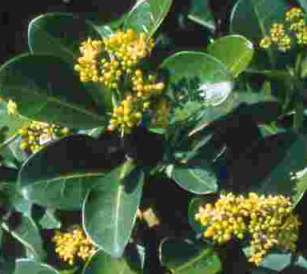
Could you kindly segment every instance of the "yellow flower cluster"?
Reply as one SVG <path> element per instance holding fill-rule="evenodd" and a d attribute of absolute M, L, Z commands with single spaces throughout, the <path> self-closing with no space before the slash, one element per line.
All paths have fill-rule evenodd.
<path fill-rule="evenodd" d="M 230 193 L 226 195 L 221 195 L 214 205 L 209 203 L 199 208 L 199 212 L 194 217 L 205 229 L 203 236 L 212 240 L 220 244 L 226 243 L 235 237 L 241 240 L 246 237 L 250 238 L 251 254 L 249 261 L 256 265 L 260 264 L 267 253 L 274 247 L 291 251 L 295 250 L 295 243 L 298 238 L 298 231 L 300 223 L 297 217 L 292 212 L 292 204 L 290 199 L 281 195 L 273 196 L 272 195 L 266 196 L 262 195 L 260 196 L 255 193 L 251 193 L 246 197 Z"/>
<path fill-rule="evenodd" d="M 7 113 L 12 116 L 13 116 L 18 114 L 17 105 L 14 101 L 10 99 L 7 104 Z"/>
<path fill-rule="evenodd" d="M 119 31 L 115 33 L 115 34 L 108 38 L 104 38 L 103 40 L 106 51 L 108 52 L 110 56 L 115 56 L 119 60 L 120 64 L 124 71 L 131 72 L 131 68 L 139 63 L 143 59 L 150 55 L 153 48 L 154 44 L 153 40 L 147 37 L 145 33 L 141 33 L 139 34 L 135 32 L 131 29 L 126 30 L 128 31 Z"/>
<path fill-rule="evenodd" d="M 93 40 L 89 39 L 81 44 L 80 51 L 82 56 L 78 58 L 77 63 L 75 66 L 75 70 L 80 73 L 80 80 L 83 82 L 98 82 L 102 83 L 107 87 L 111 89 L 117 89 L 121 76 L 125 73 L 131 73 L 133 68 L 144 58 L 150 55 L 154 45 L 153 40 L 149 38 L 143 33 L 139 34 L 130 29 L 126 31 L 119 31 L 109 37 L 105 38 L 102 40 Z"/>
<path fill-rule="evenodd" d="M 275 23 L 276 24 L 273 24 L 270 30 L 270 36 L 267 36 L 263 38 L 260 42 L 260 47 L 264 48 L 268 48 L 272 45 L 276 45 L 279 51 L 285 52 L 291 48 L 292 42 L 291 38 L 290 37 L 286 32 L 283 24 L 279 24 Z"/>
<path fill-rule="evenodd" d="M 298 45 L 305 46 L 307 45 L 307 28 L 306 23 L 304 18 L 305 14 L 300 8 L 294 7 L 287 11 L 285 15 L 284 23 L 275 23 L 271 26 L 270 31 L 270 35 L 264 37 L 260 42 L 260 47 L 265 49 L 271 47 L 272 45 L 276 46 L 279 51 L 285 52 L 291 49 L 295 41 Z"/>
<path fill-rule="evenodd" d="M 80 227 L 75 227 L 70 230 L 72 231 L 65 232 L 61 232 L 57 231 L 51 240 L 55 243 L 55 251 L 61 259 L 71 265 L 73 265 L 76 259 L 78 258 L 84 261 L 94 254 L 96 250 L 94 246 L 86 235 Z"/>
<path fill-rule="evenodd" d="M 136 33 L 131 28 L 126 31 L 118 31 L 109 37 L 98 40 L 93 40 L 89 39 L 82 43 L 80 50 L 82 55 L 75 66 L 75 70 L 80 73 L 80 80 L 83 82 L 96 82 L 102 84 L 111 90 L 115 90 L 121 89 L 126 91 L 117 98 L 118 102 L 113 111 L 109 124 L 108 130 L 118 130 L 123 134 L 131 132 L 132 129 L 140 124 L 142 120 L 143 114 L 148 109 L 151 104 L 151 98 L 160 95 L 165 87 L 163 82 L 157 82 L 155 75 L 144 75 L 144 73 L 138 66 L 142 60 L 151 54 L 154 44 L 153 40 L 144 33 Z"/>
<path fill-rule="evenodd" d="M 34 153 L 40 150 L 44 145 L 50 141 L 67 136 L 69 133 L 69 129 L 58 126 L 57 125 L 34 121 L 33 121 L 27 126 L 19 130 L 19 133 L 21 137 L 20 148 L 25 151 L 29 152 Z"/>
<path fill-rule="evenodd" d="M 139 100 L 135 97 L 129 95 L 122 101 L 121 101 L 120 105 L 114 109 L 111 120 L 110 121 L 108 129 L 111 131 L 115 130 L 113 129 L 119 129 L 122 134 L 126 133 L 130 133 L 132 129 L 140 123 L 142 118 L 142 114 L 149 106 L 149 102 L 143 102 Z"/>
<path fill-rule="evenodd" d="M 161 82 L 155 83 L 156 78 L 152 75 L 149 75 L 147 80 L 144 79 L 144 75 L 142 71 L 138 68 L 134 73 L 132 77 L 132 89 L 136 94 L 137 97 L 142 98 L 147 98 L 154 95 L 158 95 L 163 91 L 164 87 L 165 87 L 163 82 Z"/>
<path fill-rule="evenodd" d="M 99 61 L 98 57 L 101 53 L 102 49 L 102 41 L 98 40 L 93 40 L 89 38 L 87 41 L 82 42 L 80 49 L 82 56 L 78 58 L 78 64 L 75 65 L 75 70 L 80 73 L 80 78 L 81 82 L 98 82 L 100 78 L 99 75 Z"/>

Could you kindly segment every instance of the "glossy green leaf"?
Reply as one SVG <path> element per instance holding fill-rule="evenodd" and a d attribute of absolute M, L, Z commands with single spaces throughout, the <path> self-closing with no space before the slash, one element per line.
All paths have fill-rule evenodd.
<path fill-rule="evenodd" d="M 233 92 L 223 103 L 217 106 L 209 106 L 204 109 L 201 115 L 201 119 L 199 123 L 192 132 L 192 134 L 207 127 L 214 122 L 225 118 L 232 112 L 236 110 L 242 103 L 248 106 L 245 109 L 245 115 L 248 113 L 253 117 L 256 122 L 264 123 L 269 121 L 273 116 L 274 120 L 279 113 L 278 109 L 278 105 L 275 98 L 272 97 L 272 96 L 261 93 L 245 92 Z"/>
<path fill-rule="evenodd" d="M 122 165 L 109 173 L 90 191 L 84 203 L 83 210 L 83 222 L 85 230 L 92 240 L 107 253 L 114 257 L 121 257 L 130 237 L 136 217 L 136 213 L 139 206 L 142 193 L 142 189 L 144 177 L 142 171 L 138 169 L 135 169 L 123 179 L 122 174 L 127 165 Z"/>
<path fill-rule="evenodd" d="M 2 228 L 4 228 L 7 232 L 11 234 L 11 236 L 21 244 L 22 244 L 25 249 L 27 257 L 33 259 L 40 261 L 38 260 L 43 260 L 45 256 L 45 252 L 43 248 L 43 244 L 41 236 L 39 230 L 34 222 L 31 218 L 27 217 L 22 217 L 21 222 L 14 230 L 12 230 L 4 223 L 2 223 Z"/>
<path fill-rule="evenodd" d="M 193 82 L 197 83 L 199 94 L 198 93 L 199 101 L 203 102 L 204 106 L 217 105 L 221 104 L 228 97 L 232 90 L 232 78 L 228 70 L 224 64 L 212 56 L 201 52 L 185 51 L 174 54 L 166 59 L 165 59 L 160 68 L 166 72 L 169 77 L 169 81 L 168 92 L 173 89 L 177 89 L 173 92 L 178 92 L 178 88 L 174 88 L 184 82 Z"/>
<path fill-rule="evenodd" d="M 247 68 L 251 61 L 253 57 L 254 51 L 253 44 L 248 40 L 244 37 L 239 35 L 229 35 L 218 39 L 209 45 L 207 49 L 209 54 L 215 57 L 224 63 L 227 67 L 234 77 L 236 77 Z"/>
<path fill-rule="evenodd" d="M 307 190 L 307 176 L 306 172 L 307 170 L 306 168 L 296 173 L 295 174 L 295 183 L 296 185 L 294 189 L 294 193 L 292 197 L 293 202 L 295 206 L 300 202 L 304 195 Z"/>
<path fill-rule="evenodd" d="M 46 264 L 41 263 L 27 259 L 17 259 L 16 261 L 16 265 L 15 269 L 14 274 L 58 274 L 60 273 L 50 266 Z"/>
<path fill-rule="evenodd" d="M 58 57 L 45 55 L 34 55 L 26 54 L 17 57 L 4 64 L 0 69 L 0 84 L 1 96 L 6 99 L 12 99 L 17 103 L 19 112 L 24 116 L 35 120 L 44 121 L 74 128 L 90 128 L 100 126 L 105 123 L 105 118 L 99 114 L 97 109 L 86 89 L 80 83 L 79 79 L 73 73 L 72 68 Z"/>
<path fill-rule="evenodd" d="M 41 15 L 33 19 L 30 23 L 28 29 L 28 43 L 31 52 L 37 54 L 48 54 L 57 56 L 68 62 L 72 67 L 80 54 L 79 49 L 81 42 L 89 38 L 96 39 L 101 39 L 100 35 L 95 30 L 94 26 L 87 21 L 83 20 L 72 14 L 66 13 L 49 13 L 47 14 Z"/>
<path fill-rule="evenodd" d="M 69 64 L 72 69 L 81 53 L 79 48 L 82 42 L 89 38 L 94 39 L 100 39 L 105 36 L 112 34 L 112 30 L 108 26 L 101 27 L 97 31 L 95 26 L 88 21 L 81 19 L 75 15 L 67 13 L 46 13 L 48 14 L 41 15 L 32 20 L 29 25 L 28 32 L 28 43 L 31 52 L 35 54 L 44 54 L 53 55 L 58 57 L 69 63 Z M 103 108 L 110 107 L 111 101 L 110 92 L 101 85 L 91 83 L 93 84 L 83 84 L 89 94 L 94 100 L 97 106 L 101 106 Z"/>
<path fill-rule="evenodd" d="M 172 0 L 139 0 L 136 4 L 128 14 L 124 23 L 124 28 L 130 28 L 138 32 L 144 32 L 151 36 L 154 34 L 161 24 L 169 11 L 172 4 Z"/>
<path fill-rule="evenodd" d="M 80 209 L 84 198 L 89 188 L 102 179 L 104 175 L 103 168 L 103 159 L 104 155 L 99 156 L 94 152 L 98 150 L 95 139 L 87 136 L 77 135 L 68 137 L 52 144 L 30 157 L 23 165 L 19 173 L 19 183 L 22 189 L 23 195 L 29 200 L 42 206 L 47 207 L 70 210 Z"/>
<path fill-rule="evenodd" d="M 259 0 L 239 0 L 232 10 L 231 19 L 231 23 L 230 28 L 232 33 L 240 34 L 255 42 L 257 45 L 263 37 L 269 34 L 269 31 L 272 24 L 278 22 L 282 22 L 284 18 L 284 14 L 287 8 L 286 1 L 282 0 L 275 1 Z M 267 49 L 266 51 L 268 54 L 271 64 L 275 64 L 276 60 L 275 61 L 276 57 L 272 49 Z"/>
<path fill-rule="evenodd" d="M 32 205 L 30 201 L 23 199 L 25 198 L 21 195 L 19 187 L 17 183 L 18 171 L 17 169 L 8 168 L 3 166 L 1 167 L 0 168 L 0 193 L 4 194 L 5 195 L 10 206 L 13 210 L 21 213 L 26 217 L 31 218 L 31 211 Z"/>
<path fill-rule="evenodd" d="M 43 216 L 39 221 L 40 226 L 44 229 L 57 229 L 61 228 L 61 221 L 58 219 L 57 218 L 55 214 L 55 210 L 53 209 L 47 208 L 44 215 Z"/>
<path fill-rule="evenodd" d="M 220 273 L 221 269 L 221 263 L 218 257 L 214 252 L 214 251 L 203 244 L 196 244 L 186 240 L 169 239 L 162 242 L 160 249 L 160 256 L 162 265 L 167 267 L 174 274 L 200 274 L 198 273 L 215 274 Z"/>
<path fill-rule="evenodd" d="M 260 151 L 271 151 L 272 155 L 271 156 L 270 162 L 265 169 L 261 169 L 263 173 L 268 172 L 268 174 L 263 174 L 264 176 L 255 185 L 258 191 L 265 193 L 272 193 L 288 195 L 295 195 L 295 191 L 296 185 L 295 180 L 293 177 L 297 171 L 303 170 L 306 164 L 305 154 L 306 156 L 306 144 L 304 138 L 288 131 L 287 133 L 278 134 L 267 138 L 267 142 L 259 143 L 258 150 L 257 148 L 258 153 L 263 153 Z M 262 164 L 266 163 L 264 160 Z"/>
<path fill-rule="evenodd" d="M 280 273 L 285 274 L 305 274 L 307 269 L 307 260 L 302 256 L 296 256 L 292 254 L 288 253 L 280 253 L 274 252 L 265 257 L 260 267 L 252 272 L 252 274 L 276 274 Z"/>
<path fill-rule="evenodd" d="M 198 166 L 175 166 L 172 175 L 172 177 L 179 186 L 188 191 L 197 194 L 205 194 L 212 193 L 216 192 L 218 188 L 217 181 L 217 177 L 215 173 L 210 165 L 206 163 Z"/>
<path fill-rule="evenodd" d="M 284 16 L 287 6 L 286 1 L 282 0 L 275 1 L 257 0 L 239 0 L 232 10 L 231 20 L 231 24 L 230 28 L 233 33 L 237 33 L 247 37 L 247 38 L 257 42 L 263 37 L 269 34 L 270 27 L 274 23 L 283 21 Z"/>
<path fill-rule="evenodd" d="M 305 11 L 306 13 L 307 9 L 307 0 L 298 0 L 298 2 L 300 5 Z"/>
<path fill-rule="evenodd" d="M 131 274 L 136 274 L 141 272 L 135 270 L 130 267 L 126 260 L 122 258 L 120 259 L 115 259 L 101 251 L 98 251 L 88 262 L 85 266 L 83 270 L 82 274 L 112 274 L 116 273 Z"/>
<path fill-rule="evenodd" d="M 209 0 L 192 0 L 191 3 L 191 8 L 188 17 L 190 20 L 203 26 L 214 32 L 216 28 L 216 25 L 214 17 L 210 9 L 210 5 Z"/>
<path fill-rule="evenodd" d="M 0 141 L 4 141 L 14 136 L 21 127 L 26 126 L 29 122 L 29 120 L 19 115 L 12 115 L 8 114 L 7 109 L 7 104 L 8 103 L 3 100 L 1 101 L 0 102 Z M 1 146 L 0 148 L 4 145 L 0 145 Z"/>
<path fill-rule="evenodd" d="M 196 233 L 201 233 L 203 232 L 203 228 L 200 223 L 195 220 L 195 216 L 198 212 L 199 211 L 199 207 L 204 204 L 204 199 L 202 198 L 195 198 L 193 199 L 192 199 L 189 205 L 188 214 L 189 223 L 193 229 Z"/>
<path fill-rule="evenodd" d="M 291 254 L 289 253 L 285 254 L 279 253 L 281 254 L 275 253 L 271 253 L 273 254 L 269 254 L 266 256 L 261 264 L 262 267 L 272 270 L 278 271 L 280 272 L 288 266 L 290 265 L 291 261 Z"/>

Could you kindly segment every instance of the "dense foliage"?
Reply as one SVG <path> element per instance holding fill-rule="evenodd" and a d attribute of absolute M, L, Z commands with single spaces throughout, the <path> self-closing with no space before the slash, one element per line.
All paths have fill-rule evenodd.
<path fill-rule="evenodd" d="M 1 157 L 0 174 L 0 273 L 29 274 L 106 274 L 111 273 L 240 274 L 307 273 L 306 218 L 307 153 L 306 149 L 307 127 L 306 106 L 307 48 L 307 1 L 263 0 L 214 1 L 206 0 L 189 0 L 184 6 L 171 0 L 138 0 L 124 15 L 108 21 L 101 20 L 99 9 L 95 15 L 58 12 L 43 14 L 33 19 L 28 26 L 28 51 L 9 60 L 0 66 L 0 153 Z"/>

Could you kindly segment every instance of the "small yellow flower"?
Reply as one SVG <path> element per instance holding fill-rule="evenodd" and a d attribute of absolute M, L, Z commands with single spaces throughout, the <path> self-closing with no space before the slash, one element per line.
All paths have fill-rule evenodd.
<path fill-rule="evenodd" d="M 139 125 L 142 119 L 142 111 L 143 113 L 142 103 L 136 98 L 130 95 L 128 95 L 119 105 L 119 106 L 114 109 L 110 122 L 109 126 L 109 130 L 114 131 L 112 130 L 118 129 L 123 134 L 130 133 L 132 129 L 133 128 Z"/>
<path fill-rule="evenodd" d="M 104 85 L 110 89 L 116 89 L 118 88 L 118 84 L 123 73 L 122 70 L 118 61 L 114 59 L 108 62 L 106 59 L 102 59 L 101 62 L 102 67 L 101 71 L 101 75 L 99 79 L 99 81 L 103 83 Z"/>
<path fill-rule="evenodd" d="M 285 35 L 278 41 L 277 46 L 280 51 L 285 52 L 290 49 L 291 49 L 292 42 L 290 37 L 289 35 Z"/>
<path fill-rule="evenodd" d="M 269 48 L 272 44 L 271 38 L 268 36 L 265 37 L 261 40 L 259 46 L 260 44 L 260 47 L 265 49 Z"/>
<path fill-rule="evenodd" d="M 303 18 L 304 17 L 304 13 L 301 8 L 296 7 L 294 7 L 290 9 L 286 12 L 285 16 L 285 20 L 286 22 L 290 22 L 291 23 L 296 22 Z"/>
<path fill-rule="evenodd" d="M 55 235 L 53 236 L 52 240 L 55 244 L 55 251 L 59 257 L 61 259 L 71 265 L 75 265 L 74 264 L 77 258 L 78 258 L 84 261 L 86 260 L 96 252 L 96 249 L 89 239 L 86 236 L 82 229 L 78 226 L 74 226 L 70 231 L 66 232 L 62 232 L 56 231 Z"/>
<path fill-rule="evenodd" d="M 290 30 L 297 33 L 298 32 L 302 31 L 303 29 L 304 31 L 305 25 L 306 27 L 305 21 L 304 19 L 300 19 L 299 21 L 291 23 L 289 27 Z"/>
<path fill-rule="evenodd" d="M 89 38 L 87 41 L 82 42 L 80 49 L 80 51 L 82 55 L 78 58 L 77 63 L 74 67 L 75 71 L 79 72 L 81 82 L 98 82 L 99 78 L 99 67 L 98 56 L 101 54 L 102 50 L 102 41 L 97 40 L 93 40 Z"/>
<path fill-rule="evenodd" d="M 275 23 L 274 23 L 271 28 L 270 31 L 270 35 L 272 42 L 278 43 L 280 40 L 281 39 L 284 37 L 285 33 L 284 25 L 283 24 Z"/>
<path fill-rule="evenodd" d="M 304 28 L 296 33 L 297 42 L 298 44 L 303 46 L 307 45 L 307 26 L 304 27 Z"/>
<path fill-rule="evenodd" d="M 13 116 L 18 114 L 17 108 L 17 104 L 12 100 L 10 99 L 7 104 L 7 110 L 8 114 Z"/>
<path fill-rule="evenodd" d="M 21 136 L 20 149 L 28 152 L 35 153 L 39 151 L 45 144 L 56 139 L 64 137 L 69 134 L 69 129 L 64 127 L 65 128 L 52 124 L 45 123 L 41 122 L 33 121 L 27 126 L 19 130 L 19 135 Z"/>
<path fill-rule="evenodd" d="M 143 72 L 139 69 L 134 72 L 134 73 L 131 79 L 132 79 L 132 88 L 134 92 L 135 92 L 137 97 L 148 98 L 148 97 L 161 94 L 161 93 L 165 87 L 163 82 L 159 82 L 157 83 L 155 82 L 155 78 L 153 75 L 149 75 L 147 79 L 145 79 Z"/>

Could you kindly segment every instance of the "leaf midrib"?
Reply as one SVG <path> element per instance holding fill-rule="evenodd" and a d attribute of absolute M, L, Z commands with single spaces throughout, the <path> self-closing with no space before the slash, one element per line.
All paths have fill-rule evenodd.
<path fill-rule="evenodd" d="M 205 250 L 198 255 L 177 268 L 173 269 L 176 271 L 175 273 L 181 272 L 180 271 L 190 267 L 194 265 L 193 264 L 197 262 L 207 255 L 211 253 L 210 252 L 209 250 Z"/>
<path fill-rule="evenodd" d="M 96 120 L 102 121 L 104 120 L 101 116 L 97 115 L 96 114 L 78 106 L 74 104 L 70 104 L 62 101 L 57 98 L 52 96 L 46 95 L 47 100 L 52 103 L 56 103 L 56 104 L 64 106 L 78 112 L 82 113 L 95 119 Z M 36 92 L 32 89 L 29 89 L 25 87 L 10 85 L 8 85 L 10 89 L 21 91 L 23 91 L 27 94 L 29 94 L 33 93 L 37 96 L 40 97 L 44 97 L 43 94 Z"/>
<path fill-rule="evenodd" d="M 59 176 L 55 177 L 51 179 L 40 179 L 42 180 L 28 182 L 27 184 L 21 186 L 24 187 L 28 187 L 29 185 L 34 186 L 38 184 L 44 183 L 50 183 L 63 180 L 77 179 L 81 179 L 87 177 L 103 177 L 106 175 L 103 173 L 86 173 L 82 174 L 78 174 Z M 20 183 L 22 183 L 22 179 L 21 178 Z"/>

